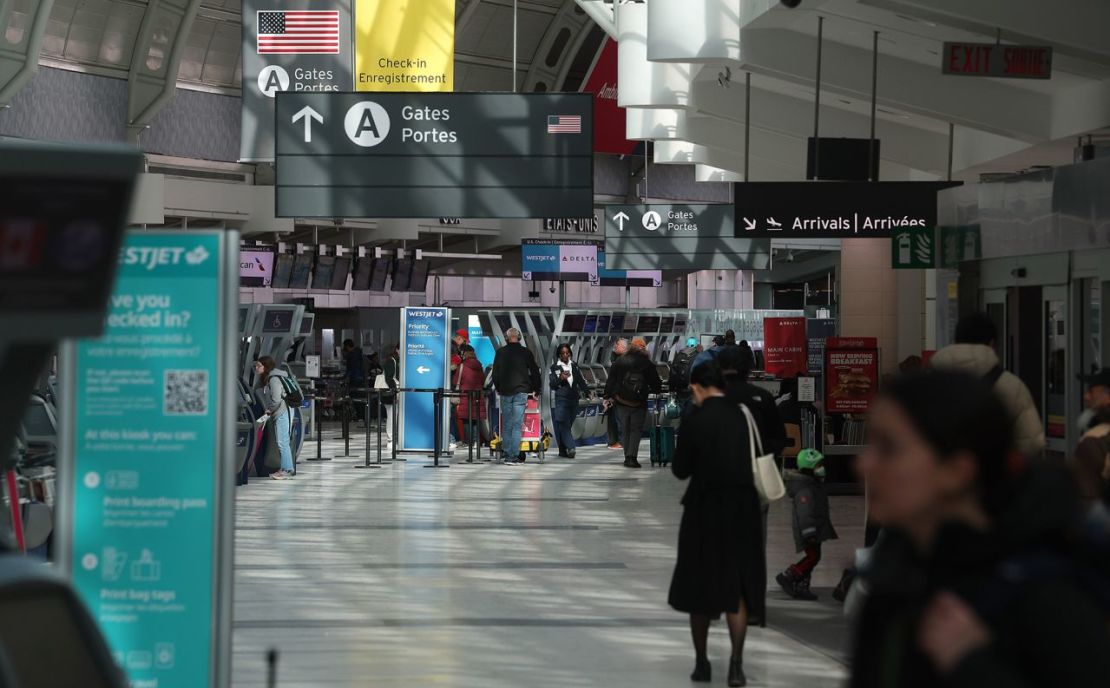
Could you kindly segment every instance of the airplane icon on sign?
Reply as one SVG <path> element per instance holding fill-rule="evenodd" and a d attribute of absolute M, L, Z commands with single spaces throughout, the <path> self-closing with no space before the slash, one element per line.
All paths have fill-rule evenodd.
<path fill-rule="evenodd" d="M 769 231 L 781 231 L 783 227 L 775 218 L 771 217 L 767 218 L 768 228 Z"/>

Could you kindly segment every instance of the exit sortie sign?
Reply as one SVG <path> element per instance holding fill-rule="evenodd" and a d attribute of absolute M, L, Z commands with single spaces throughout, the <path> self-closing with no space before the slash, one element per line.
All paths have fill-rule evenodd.
<path fill-rule="evenodd" d="M 1052 58 L 1053 50 L 1051 46 L 1034 46 L 1006 45 L 991 43 L 971 43 L 945 42 L 942 57 L 942 70 L 944 74 L 1006 78 L 1051 79 Z"/>

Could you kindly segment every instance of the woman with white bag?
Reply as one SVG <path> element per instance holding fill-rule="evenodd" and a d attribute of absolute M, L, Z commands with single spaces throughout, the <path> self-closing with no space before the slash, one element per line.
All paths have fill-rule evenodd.
<path fill-rule="evenodd" d="M 668 600 L 673 609 L 689 614 L 697 665 L 690 679 L 696 682 L 710 682 L 711 670 L 707 654 L 707 639 L 710 622 L 725 613 L 732 642 L 728 686 L 744 686 L 743 647 L 749 621 L 763 625 L 765 620 L 766 569 L 762 536 L 760 495 L 756 488 L 753 460 L 758 450 L 743 409 L 726 398 L 721 370 L 714 361 L 694 368 L 689 381 L 696 409 L 683 421 L 672 469 L 678 479 L 691 479 L 683 501 L 684 510 L 679 533 L 678 554 Z"/>

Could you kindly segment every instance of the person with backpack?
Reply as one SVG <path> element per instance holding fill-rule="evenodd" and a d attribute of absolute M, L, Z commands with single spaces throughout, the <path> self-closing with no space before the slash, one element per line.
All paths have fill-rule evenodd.
<path fill-rule="evenodd" d="M 294 466 L 291 447 L 293 413 L 289 404 L 299 404 L 303 399 L 296 384 L 285 371 L 278 369 L 273 358 L 268 356 L 262 356 L 255 362 L 254 369 L 261 390 L 266 419 L 273 420 L 273 432 L 281 462 L 279 470 L 269 474 L 273 480 L 284 480 L 294 476 Z"/>
<path fill-rule="evenodd" d="M 686 341 L 686 347 L 675 354 L 671 361 L 669 374 L 667 382 L 669 391 L 673 394 L 678 404 L 685 410 L 689 410 L 691 395 L 689 384 L 689 376 L 691 363 L 698 354 L 698 342 L 696 337 L 689 337 Z"/>
<path fill-rule="evenodd" d="M 604 414 L 606 419 L 607 437 L 607 449 L 622 449 L 621 440 L 622 435 L 618 417 L 610 399 L 605 398 L 604 403 Z M 628 339 L 620 338 L 614 343 L 611 355 L 612 361 L 608 375 L 612 376 L 612 366 L 623 356 L 628 352 L 629 344 Z"/>
<path fill-rule="evenodd" d="M 793 503 L 792 521 L 796 552 L 804 552 L 803 558 L 777 575 L 775 580 L 786 593 L 794 599 L 810 601 L 818 599 L 810 588 L 812 572 L 821 561 L 821 542 L 838 538 L 832 524 L 828 498 L 824 485 L 825 472 L 823 455 L 815 449 L 807 448 L 800 451 L 796 459 L 797 470 L 786 471 L 784 478 L 788 495 Z"/>
<path fill-rule="evenodd" d="M 381 401 L 384 412 L 384 429 L 386 440 L 385 448 L 390 449 L 393 441 L 393 419 L 399 384 L 399 344 L 393 344 L 389 349 L 388 355 L 382 367 L 382 373 L 380 377 L 380 381 L 376 381 L 375 386 L 381 394 Z"/>
<path fill-rule="evenodd" d="M 1074 536 L 1080 513 L 1077 489 L 1065 469 L 1045 462 L 1026 462 L 1015 452 L 1011 416 L 997 393 L 981 378 L 957 372 L 936 371 L 894 379 L 876 398 L 869 417 L 869 440 L 855 467 L 868 486 L 868 510 L 885 531 L 860 574 L 868 592 L 857 622 L 850 688 L 969 688 L 981 686 L 1079 688 L 1106 684 L 1110 666 L 1106 592 L 1110 589 L 1105 572 L 1090 567 Z"/>
<path fill-rule="evenodd" d="M 713 338 L 713 346 L 704 350 L 695 356 L 689 367 L 689 373 L 692 375 L 694 369 L 710 361 L 715 361 L 725 347 L 725 340 L 723 336 L 718 335 Z"/>
<path fill-rule="evenodd" d="M 937 370 L 960 371 L 983 379 L 994 388 L 1007 410 L 1015 440 L 1016 449 L 1026 456 L 1039 456 L 1045 448 L 1045 433 L 1043 424 L 1033 397 L 1025 383 L 1017 376 L 1004 369 L 995 351 L 997 332 L 993 322 L 986 313 L 973 313 L 958 320 L 955 335 L 955 344 L 943 348 L 930 359 L 929 367 Z"/>
<path fill-rule="evenodd" d="M 607 379 L 604 395 L 611 403 L 611 412 L 616 411 L 625 458 L 624 467 L 641 468 L 637 458 L 643 429 L 646 419 L 649 394 L 662 392 L 662 383 L 657 370 L 647 353 L 646 341 L 642 338 L 634 338 L 628 351 L 615 362 Z"/>

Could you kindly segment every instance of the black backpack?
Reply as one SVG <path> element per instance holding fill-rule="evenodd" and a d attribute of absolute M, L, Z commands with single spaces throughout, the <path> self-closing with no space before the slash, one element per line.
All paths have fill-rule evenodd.
<path fill-rule="evenodd" d="M 671 364 L 668 380 L 668 384 L 671 392 L 683 392 L 687 390 L 689 386 L 689 367 L 691 356 L 685 352 L 679 352 L 675 356 Z"/>
<path fill-rule="evenodd" d="M 304 396 L 299 386 L 295 380 L 288 376 L 279 376 L 277 378 L 282 386 L 284 394 L 282 398 L 285 403 L 291 407 L 298 407 L 304 402 Z"/>
<path fill-rule="evenodd" d="M 647 381 L 645 375 L 639 370 L 635 369 L 631 369 L 626 372 L 621 381 L 616 392 L 617 400 L 627 405 L 640 405 L 645 401 L 648 395 L 647 390 Z"/>

